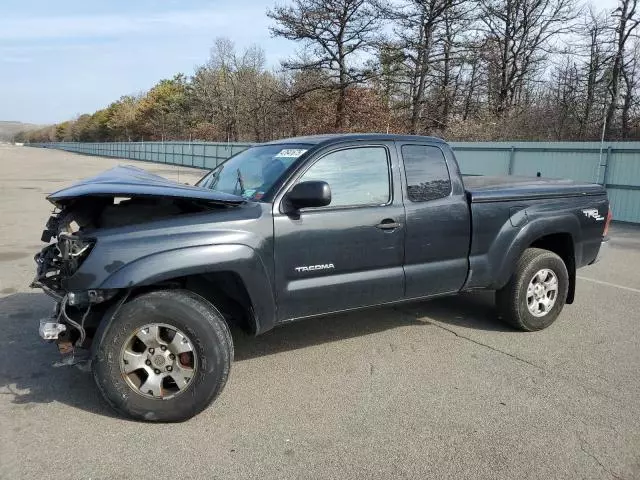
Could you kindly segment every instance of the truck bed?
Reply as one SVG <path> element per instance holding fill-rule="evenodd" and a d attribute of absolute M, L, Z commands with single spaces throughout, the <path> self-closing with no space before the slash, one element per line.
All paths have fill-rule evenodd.
<path fill-rule="evenodd" d="M 511 247 L 515 245 L 529 245 L 539 237 L 544 237 L 549 231 L 558 232 L 565 236 L 563 241 L 573 249 L 573 259 L 577 268 L 592 263 L 599 250 L 608 209 L 606 191 L 601 185 L 584 183 L 561 179 L 506 176 L 501 177 L 483 176 L 470 176 L 462 178 L 470 204 L 472 231 L 469 258 L 470 272 L 466 288 L 498 288 L 505 283 L 511 273 L 511 266 L 516 262 L 521 251 Z"/>
<path fill-rule="evenodd" d="M 563 179 L 553 179 L 534 177 L 504 176 L 464 176 L 463 181 L 466 191 L 471 202 L 476 203 L 503 201 L 568 197 L 597 196 L 606 194 L 605 188 L 598 184 L 584 183 Z"/>

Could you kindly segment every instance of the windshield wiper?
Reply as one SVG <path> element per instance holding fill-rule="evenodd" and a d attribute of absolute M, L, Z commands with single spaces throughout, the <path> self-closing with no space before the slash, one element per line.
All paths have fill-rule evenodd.
<path fill-rule="evenodd" d="M 238 167 L 237 172 L 237 181 L 238 182 L 235 184 L 240 186 L 240 193 L 241 197 L 243 195 L 245 190 L 244 185 L 243 177 L 242 176 L 241 171 Z M 235 187 L 234 190 L 235 192 Z"/>
<path fill-rule="evenodd" d="M 220 176 L 221 165 L 219 165 L 209 172 L 201 179 L 194 185 L 199 186 L 209 189 L 214 190 L 217 184 Z"/>

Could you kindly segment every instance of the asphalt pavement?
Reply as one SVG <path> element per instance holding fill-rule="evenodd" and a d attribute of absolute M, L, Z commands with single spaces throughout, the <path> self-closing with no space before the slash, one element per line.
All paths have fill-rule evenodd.
<path fill-rule="evenodd" d="M 149 478 L 222 479 L 367 479 L 371 478 L 452 479 L 640 479 L 640 227 L 614 224 L 609 255 L 599 264 L 579 270 L 576 303 L 566 308 L 556 323 L 540 333 L 517 332 L 497 320 L 490 294 L 475 294 L 295 323 L 255 338 L 233 331 L 236 356 L 227 388 L 209 409 L 188 422 L 177 424 L 147 424 L 124 420 L 113 414 L 94 387 L 90 374 L 76 367 L 52 367 L 59 358 L 54 345 L 42 343 L 37 334 L 38 319 L 49 314 L 53 303 L 40 291 L 28 289 L 34 270 L 33 254 L 41 248 L 40 233 L 51 209 L 45 194 L 120 163 L 134 164 L 168 177 L 193 182 L 202 171 L 147 163 L 84 156 L 53 150 L 0 146 L 0 479 L 145 479 Z"/>

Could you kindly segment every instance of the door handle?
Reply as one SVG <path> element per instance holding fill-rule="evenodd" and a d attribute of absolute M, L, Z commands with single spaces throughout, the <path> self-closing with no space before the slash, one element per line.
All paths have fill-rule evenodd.
<path fill-rule="evenodd" d="M 402 226 L 402 224 L 394 221 L 393 219 L 385 219 L 380 223 L 379 223 L 376 227 L 383 230 L 393 230 L 398 228 Z"/>

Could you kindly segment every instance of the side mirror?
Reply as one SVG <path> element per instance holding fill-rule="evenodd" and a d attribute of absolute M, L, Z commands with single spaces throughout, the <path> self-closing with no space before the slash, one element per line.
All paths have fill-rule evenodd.
<path fill-rule="evenodd" d="M 296 184 L 286 195 L 287 202 L 296 210 L 308 207 L 322 207 L 330 204 L 331 200 L 331 190 L 327 182 L 321 181 L 307 181 Z"/>

